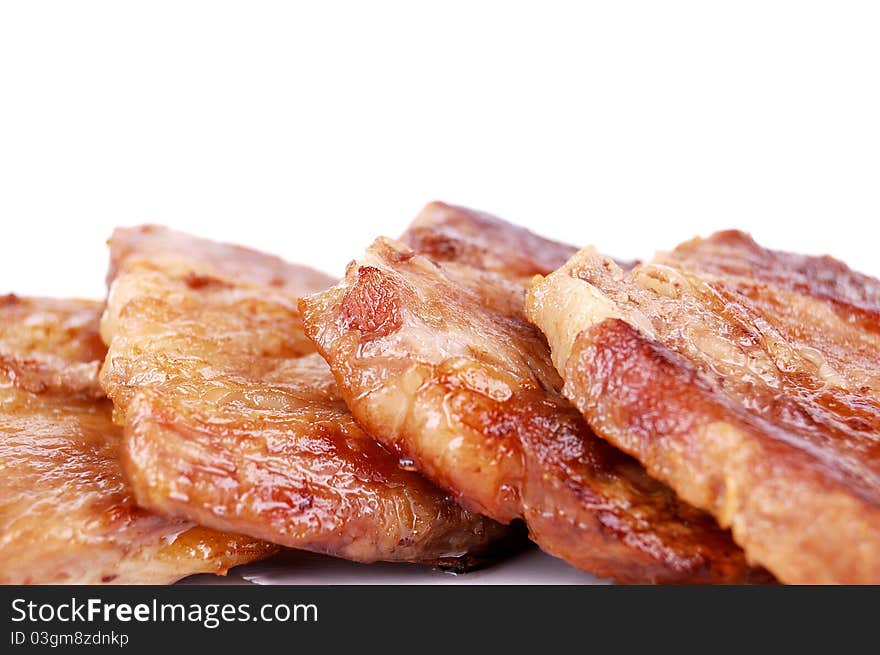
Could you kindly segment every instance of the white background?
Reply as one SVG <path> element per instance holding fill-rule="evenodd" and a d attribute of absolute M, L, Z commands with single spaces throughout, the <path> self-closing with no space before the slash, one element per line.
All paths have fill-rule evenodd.
<path fill-rule="evenodd" d="M 214 238 L 243 242 L 337 273 L 379 233 L 396 236 L 426 200 L 441 199 L 487 210 L 546 234 L 623 257 L 645 256 L 690 237 L 725 227 L 743 227 L 769 246 L 839 255 L 858 268 L 877 274 L 880 194 L 880 4 L 868 2 L 531 2 L 189 3 L 191 2 L 8 2 L 0 12 L 0 292 L 102 295 L 106 240 L 114 225 L 156 221 Z"/>

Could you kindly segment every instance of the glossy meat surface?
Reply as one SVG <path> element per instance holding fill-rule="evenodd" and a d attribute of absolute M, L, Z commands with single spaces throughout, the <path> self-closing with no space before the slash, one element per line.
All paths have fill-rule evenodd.
<path fill-rule="evenodd" d="M 209 526 L 249 534 L 282 545 L 336 555 L 360 561 L 389 560 L 416 561 L 455 566 L 473 552 L 479 552 L 504 531 L 500 525 L 466 511 L 416 473 L 401 469 L 397 459 L 357 426 L 339 395 L 328 369 L 304 335 L 297 297 L 327 287 L 332 281 L 324 275 L 250 250 L 201 240 L 155 226 L 117 230 L 111 241 L 112 281 L 101 333 L 111 346 L 100 380 L 115 404 L 117 421 L 125 426 L 124 465 L 140 503 L 165 514 L 187 518 Z"/>
<path fill-rule="evenodd" d="M 828 257 L 809 257 L 766 250 L 740 232 L 721 232 L 708 239 L 696 239 L 628 273 L 591 249 L 583 250 L 562 269 L 532 286 L 527 312 L 549 337 L 555 363 L 565 379 L 565 393 L 582 411 L 597 433 L 643 462 L 652 474 L 670 484 L 683 498 L 713 513 L 752 557 L 788 583 L 880 583 L 880 283 Z"/>
<path fill-rule="evenodd" d="M 504 224 L 494 218 L 495 244 L 530 243 L 511 267 L 511 280 L 492 271 L 506 271 L 502 260 L 490 259 L 489 270 L 480 270 L 482 245 L 469 243 L 469 234 L 456 228 L 471 217 L 455 216 L 448 227 L 431 205 L 402 240 L 415 245 L 429 243 L 428 258 L 389 238 L 378 239 L 338 286 L 302 301 L 306 330 L 330 364 L 343 395 L 358 421 L 435 482 L 455 493 L 462 504 L 504 522 L 522 517 L 541 548 L 589 572 L 627 582 L 730 582 L 746 580 L 752 573 L 741 551 L 711 517 L 677 500 L 669 488 L 648 477 L 640 465 L 593 435 L 575 408 L 560 396 L 561 381 L 550 360 L 547 341 L 523 316 L 524 288 L 517 273 L 539 271 L 559 253 L 558 244 L 548 244 L 549 256 L 536 235 L 525 238 L 517 227 L 504 239 Z M 464 253 L 462 265 L 454 260 L 456 253 Z M 455 241 L 437 249 L 435 244 Z"/>
<path fill-rule="evenodd" d="M 167 583 L 194 573 L 223 573 L 230 567 L 268 555 L 275 548 L 256 540 L 195 527 L 191 523 L 164 519 L 136 506 L 117 459 L 121 434 L 111 421 L 111 406 L 100 391 L 96 374 L 106 351 L 97 333 L 101 305 L 87 301 L 36 299 L 2 296 L 0 300 L 0 584 L 26 584 Z"/>

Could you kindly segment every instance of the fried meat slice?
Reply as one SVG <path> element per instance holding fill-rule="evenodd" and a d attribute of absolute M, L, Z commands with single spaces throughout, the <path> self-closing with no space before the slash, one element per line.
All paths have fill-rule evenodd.
<path fill-rule="evenodd" d="M 578 250 L 570 245 L 550 240 L 487 213 L 433 201 L 427 205 L 410 225 L 400 240 L 415 251 L 437 262 L 450 262 L 497 274 L 515 280 L 528 280 L 533 276 L 555 270 L 564 264 Z"/>
<path fill-rule="evenodd" d="M 649 478 L 637 462 L 594 436 L 576 409 L 559 395 L 562 381 L 552 365 L 546 339 L 524 318 L 524 275 L 554 267 L 566 248 L 481 214 L 458 208 L 430 205 L 402 239 L 426 252 L 426 257 L 401 243 L 380 237 L 360 261 L 351 265 L 341 284 L 301 301 L 307 331 L 331 366 L 342 395 L 359 423 L 470 508 L 504 522 L 523 517 L 533 538 L 543 549 L 587 571 L 623 582 L 733 582 L 746 580 L 753 574 L 740 550 L 710 516 L 678 500 L 668 487 Z M 478 230 L 488 219 L 491 229 L 485 233 Z"/>
<path fill-rule="evenodd" d="M 270 554 L 276 548 L 257 540 L 197 527 L 189 522 L 165 519 L 138 507 L 117 461 L 121 436 L 111 419 L 111 405 L 101 392 L 96 376 L 106 351 L 97 333 L 101 304 L 85 301 L 20 298 L 12 295 L 0 297 L 0 584 L 163 584 L 194 573 L 223 573 L 229 568 Z"/>
<path fill-rule="evenodd" d="M 565 392 L 599 435 L 640 460 L 651 474 L 671 485 L 682 498 L 714 514 L 752 558 L 787 583 L 880 583 L 880 283 L 829 257 L 808 257 L 764 249 L 742 232 L 721 232 L 709 238 L 693 240 L 627 273 L 591 248 L 581 251 L 562 268 L 530 288 L 527 313 L 548 337 L 556 366 L 565 380 Z"/>
<path fill-rule="evenodd" d="M 111 287 L 101 332 L 110 349 L 100 380 L 116 407 L 116 421 L 125 427 L 123 464 L 140 503 L 163 514 L 186 518 L 207 526 L 249 534 L 285 546 L 331 554 L 359 561 L 412 561 L 457 566 L 485 548 L 506 529 L 464 509 L 418 474 L 401 468 L 397 459 L 357 426 L 337 392 L 331 373 L 303 332 L 297 297 L 324 288 L 333 282 L 323 274 L 250 250 L 203 240 L 151 226 L 117 230 L 111 239 Z"/>

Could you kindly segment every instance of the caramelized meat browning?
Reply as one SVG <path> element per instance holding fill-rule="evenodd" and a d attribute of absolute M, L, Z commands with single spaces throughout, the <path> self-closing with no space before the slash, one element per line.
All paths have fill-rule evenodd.
<path fill-rule="evenodd" d="M 526 280 L 537 274 L 543 274 L 561 267 L 577 251 L 573 246 L 552 241 L 486 213 L 433 201 L 425 207 L 408 228 L 401 241 L 417 252 L 437 262 L 451 262 L 498 274 L 508 278 Z"/>
<path fill-rule="evenodd" d="M 565 394 L 577 405 L 597 433 L 643 462 L 650 473 L 670 484 L 686 500 L 713 513 L 752 557 L 788 583 L 880 583 L 880 292 L 880 283 L 828 257 L 809 257 L 765 250 L 741 232 L 723 232 L 704 240 L 694 240 L 628 273 L 590 248 L 579 253 L 565 267 L 533 285 L 527 302 L 529 316 L 549 337 L 555 363 L 565 379 Z"/>
<path fill-rule="evenodd" d="M 330 364 L 342 394 L 358 422 L 437 483 L 454 493 L 463 505 L 504 522 L 524 517 L 533 538 L 546 550 L 587 571 L 626 582 L 733 582 L 748 579 L 752 572 L 740 550 L 710 516 L 679 501 L 669 488 L 649 478 L 637 462 L 594 436 L 576 409 L 560 396 L 561 379 L 553 367 L 545 339 L 523 316 L 524 287 L 517 278 L 555 266 L 562 247 L 491 218 L 444 206 L 431 205 L 402 240 L 425 249 L 426 257 L 397 242 L 383 238 L 376 241 L 360 262 L 351 265 L 341 284 L 301 301 L 307 332 Z M 475 222 L 487 221 L 492 230 L 475 242 L 468 227 Z M 507 248 L 517 252 L 505 266 Z"/>
<path fill-rule="evenodd" d="M 257 540 L 195 527 L 191 523 L 162 518 L 137 507 L 118 463 L 120 433 L 111 420 L 111 404 L 101 396 L 96 374 L 106 351 L 98 335 L 99 304 L 85 301 L 36 299 L 0 296 L 0 521 L 0 584 L 168 583 L 193 573 L 222 573 L 233 566 L 268 555 L 275 548 Z"/>
<path fill-rule="evenodd" d="M 100 380 L 116 407 L 116 420 L 125 427 L 123 462 L 140 504 L 165 514 L 187 518 L 208 526 L 245 533 L 286 546 L 327 553 L 361 561 L 398 560 L 457 565 L 469 553 L 481 551 L 505 529 L 462 508 L 416 473 L 400 469 L 397 459 L 358 427 L 338 394 L 331 373 L 304 335 L 296 298 L 332 284 L 326 276 L 253 251 L 204 241 L 156 227 L 117 230 L 111 240 L 112 282 L 101 332 L 111 347 Z"/>
<path fill-rule="evenodd" d="M 547 239 L 487 213 L 435 201 L 426 205 L 399 240 L 415 251 L 437 262 L 450 262 L 471 267 L 527 284 L 534 275 L 546 274 L 564 265 L 578 250 L 573 246 Z M 630 269 L 637 262 L 614 260 L 623 268 Z"/>

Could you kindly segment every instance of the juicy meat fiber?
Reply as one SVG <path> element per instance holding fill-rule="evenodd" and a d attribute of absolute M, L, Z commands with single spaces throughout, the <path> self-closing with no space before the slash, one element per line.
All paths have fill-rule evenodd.
<path fill-rule="evenodd" d="M 87 301 L 36 299 L 1 296 L 0 301 L 0 531 L 0 584 L 168 583 L 194 573 L 223 573 L 230 567 L 268 555 L 276 548 L 254 539 L 216 532 L 185 522 L 165 519 L 137 507 L 118 463 L 120 433 L 111 420 L 111 405 L 102 395 L 96 376 L 106 351 L 98 335 L 99 304 Z"/>
<path fill-rule="evenodd" d="M 430 257 L 420 255 L 401 243 L 380 237 L 338 286 L 301 301 L 307 331 L 331 366 L 343 396 L 358 422 L 469 507 L 504 522 L 523 517 L 540 547 L 585 570 L 623 582 L 735 582 L 751 575 L 742 552 L 708 515 L 679 501 L 667 487 L 649 478 L 638 463 L 594 436 L 578 413 L 559 393 L 562 383 L 551 362 L 545 339 L 524 317 L 522 275 L 552 267 L 564 248 L 491 218 L 491 237 L 474 243 L 471 230 L 460 227 L 488 221 L 485 215 L 446 206 L 430 205 L 402 240 L 424 248 Z M 510 267 L 504 267 L 507 249 L 517 252 Z"/>
<path fill-rule="evenodd" d="M 670 484 L 684 499 L 713 513 L 752 557 L 788 583 L 880 583 L 880 283 L 828 257 L 810 257 L 766 250 L 740 232 L 721 232 L 708 239 L 696 239 L 628 273 L 589 248 L 579 253 L 563 268 L 532 287 L 528 304 L 529 315 L 550 339 L 555 363 L 565 379 L 565 394 L 576 403 L 597 433 L 643 462 L 652 474 Z"/>
<path fill-rule="evenodd" d="M 399 560 L 459 566 L 472 551 L 480 551 L 504 530 L 500 525 L 464 510 L 418 474 L 400 469 L 398 461 L 358 427 L 338 395 L 330 371 L 304 335 L 296 298 L 332 284 L 324 275 L 254 251 L 202 240 L 157 227 L 116 230 L 111 240 L 111 285 L 101 333 L 111 347 L 100 380 L 116 407 L 116 420 L 125 427 L 123 462 L 140 504 L 168 515 L 188 518 L 208 526 L 249 534 L 281 545 L 336 555 L 360 561 Z"/>

